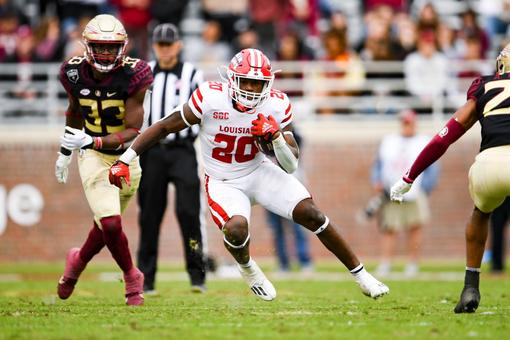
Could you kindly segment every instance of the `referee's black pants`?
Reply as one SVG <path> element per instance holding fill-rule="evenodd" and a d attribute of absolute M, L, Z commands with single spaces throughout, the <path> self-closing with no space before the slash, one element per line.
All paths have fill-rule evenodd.
<path fill-rule="evenodd" d="M 193 145 L 190 141 L 184 141 L 179 144 L 157 144 L 140 156 L 140 162 L 142 169 L 142 176 L 138 192 L 140 237 L 138 252 L 138 266 L 145 276 L 144 290 L 154 290 L 155 275 L 157 270 L 157 262 L 160 227 L 167 204 L 168 183 L 173 183 L 175 187 L 175 211 L 181 232 L 186 266 L 192 285 L 203 285 L 205 281 L 205 262 L 202 245 L 202 235 L 200 227 L 200 196 L 201 184 L 198 176 L 196 155 Z"/>
<path fill-rule="evenodd" d="M 491 261 L 491 270 L 494 272 L 500 272 L 504 271 L 505 263 L 505 229 L 510 217 L 510 197 L 507 197 L 501 205 L 493 211 L 490 218 L 491 236 L 491 248 L 492 252 Z"/>

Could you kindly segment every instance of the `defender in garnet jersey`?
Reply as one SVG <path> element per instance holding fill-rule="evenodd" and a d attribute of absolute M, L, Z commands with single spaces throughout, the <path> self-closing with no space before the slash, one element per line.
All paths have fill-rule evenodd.
<path fill-rule="evenodd" d="M 481 144 L 480 151 L 469 171 L 469 191 L 475 206 L 470 221 L 466 229 L 466 244 L 467 254 L 464 286 L 459 301 L 454 310 L 455 313 L 473 313 L 480 303 L 479 282 L 480 268 L 488 232 L 488 223 L 491 212 L 500 205 L 510 193 L 510 175 L 509 170 L 510 164 L 510 43 L 501 52 L 497 59 L 497 74 L 489 76 L 479 77 L 474 80 L 467 92 L 467 102 L 459 108 L 445 126 L 429 143 L 420 153 L 407 173 L 391 189 L 390 195 L 392 200 L 401 201 L 404 194 L 409 191 L 414 180 L 422 172 L 444 154 L 449 146 L 457 140 L 479 120 L 481 127 Z"/>
<path fill-rule="evenodd" d="M 225 246 L 238 263 L 240 272 L 254 294 L 268 302 L 276 297 L 276 290 L 249 254 L 249 224 L 252 204 L 258 203 L 274 213 L 293 220 L 315 233 L 321 241 L 351 272 L 365 294 L 375 299 L 389 292 L 389 288 L 369 274 L 329 220 L 315 205 L 308 191 L 291 173 L 296 169 L 298 161 L 298 149 L 292 133 L 292 108 L 288 98 L 285 94 L 272 88 L 274 73 L 267 57 L 257 49 L 245 49 L 238 53 L 232 60 L 226 72 L 227 78 L 225 82 L 205 82 L 193 94 L 188 103 L 177 108 L 167 116 L 143 132 L 110 169 L 110 182 L 121 188 L 123 180 L 129 182 L 130 174 L 128 164 L 140 154 L 169 133 L 174 133 L 188 126 L 200 124 L 199 136 L 206 175 L 205 183 L 209 207 L 213 219 L 224 235 Z M 279 167 L 258 150 L 254 142 L 254 136 L 262 138 L 272 144 Z"/>
<path fill-rule="evenodd" d="M 72 248 L 68 253 L 65 270 L 58 284 L 58 294 L 61 299 L 67 299 L 72 293 L 79 276 L 89 261 L 106 245 L 123 272 L 126 286 L 126 304 L 131 305 L 143 305 L 143 274 L 133 265 L 126 236 L 122 229 L 120 215 L 137 189 L 141 174 L 138 159 L 132 160 L 129 165 L 133 175 L 131 187 L 125 187 L 120 190 L 108 184 L 108 169 L 126 149 L 126 144 L 137 136 L 143 121 L 143 102 L 146 90 L 152 83 L 152 71 L 144 61 L 124 56 L 127 40 L 127 35 L 121 23 L 111 15 L 98 15 L 89 22 L 83 31 L 83 41 L 86 47 L 85 57 L 77 56 L 63 63 L 60 74 L 60 80 L 68 95 L 69 104 L 66 114 L 66 125 L 64 135 L 61 139 L 61 150 L 55 166 L 55 173 L 59 183 L 66 183 L 73 150 L 79 150 L 78 163 L 82 184 L 90 207 L 94 216 L 94 224 L 82 248 Z"/>

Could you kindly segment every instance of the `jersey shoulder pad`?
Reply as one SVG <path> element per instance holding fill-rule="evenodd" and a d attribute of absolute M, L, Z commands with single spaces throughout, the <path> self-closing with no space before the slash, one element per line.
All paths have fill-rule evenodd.
<path fill-rule="evenodd" d="M 281 122 L 279 123 L 284 127 L 289 124 L 292 120 L 292 106 L 288 97 L 286 93 L 283 92 L 276 89 L 272 89 L 268 98 L 268 102 L 276 120 Z"/>
<path fill-rule="evenodd" d="M 477 76 L 479 77 L 475 78 L 469 87 L 467 91 L 467 100 L 472 99 L 477 100 L 480 95 L 482 94 L 481 90 L 483 89 L 485 83 L 493 78 L 493 76 L 488 76 L 482 77 L 484 76 Z"/>
<path fill-rule="evenodd" d="M 124 57 L 122 64 L 123 69 L 127 73 L 130 78 L 129 81 L 129 85 L 128 94 L 130 95 L 143 89 L 151 85 L 153 81 L 153 73 L 150 66 L 144 60 L 135 58 L 128 57 Z"/>
<path fill-rule="evenodd" d="M 86 62 L 86 58 L 82 56 L 75 56 L 62 63 L 59 74 L 59 79 L 61 83 L 64 87 L 67 92 L 70 93 L 71 89 L 74 84 L 77 84 L 80 78 L 80 69 L 83 63 Z"/>

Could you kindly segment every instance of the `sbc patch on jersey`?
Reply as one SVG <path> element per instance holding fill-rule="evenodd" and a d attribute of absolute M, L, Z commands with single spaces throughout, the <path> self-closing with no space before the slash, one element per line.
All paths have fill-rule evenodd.
<path fill-rule="evenodd" d="M 77 69 L 71 69 L 66 72 L 66 74 L 69 80 L 70 81 L 76 84 L 79 78 L 78 71 Z"/>

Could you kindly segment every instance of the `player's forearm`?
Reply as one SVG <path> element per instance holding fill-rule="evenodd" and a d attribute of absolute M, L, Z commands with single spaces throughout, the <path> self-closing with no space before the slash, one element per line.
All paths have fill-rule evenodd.
<path fill-rule="evenodd" d="M 94 144 L 93 149 L 106 149 L 108 150 L 123 149 L 125 144 L 131 141 L 139 135 L 140 130 L 136 128 L 128 128 L 124 130 L 116 133 L 110 134 L 106 136 L 100 137 L 96 137 L 94 140 Z"/>
<path fill-rule="evenodd" d="M 284 137 L 282 132 L 278 137 L 274 139 L 272 143 L 276 158 L 283 169 L 288 173 L 293 173 L 297 169 L 299 152 L 298 148 L 288 143 Z"/>
<path fill-rule="evenodd" d="M 451 144 L 458 140 L 466 131 L 464 127 L 456 120 L 452 117 L 448 122 L 444 128 L 435 136 L 421 152 L 416 159 L 406 175 L 404 177 L 404 181 L 411 183 L 426 169 L 443 155 Z"/>

